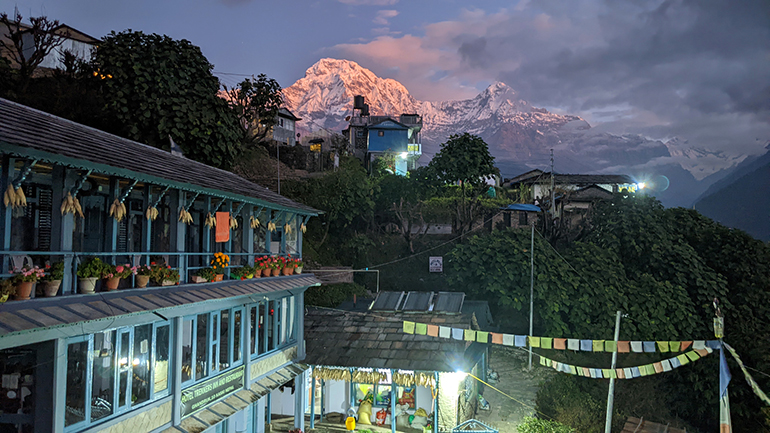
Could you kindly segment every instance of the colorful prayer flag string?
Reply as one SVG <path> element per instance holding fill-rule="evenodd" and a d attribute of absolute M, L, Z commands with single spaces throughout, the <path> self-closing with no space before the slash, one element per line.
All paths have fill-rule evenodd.
<path fill-rule="evenodd" d="M 754 392 L 764 403 L 770 405 L 770 398 L 761 390 L 756 382 L 746 369 L 742 361 L 739 356 L 731 346 L 726 343 L 723 343 L 724 346 L 728 351 L 735 359 L 739 366 L 743 372 L 747 381 Z"/>
<path fill-rule="evenodd" d="M 678 357 L 668 359 L 657 362 L 634 367 L 619 368 L 613 369 L 603 369 L 583 367 L 562 363 L 537 354 L 540 358 L 540 365 L 552 368 L 559 372 L 591 378 L 602 379 L 614 378 L 621 379 L 630 379 L 668 372 L 673 369 L 699 359 L 713 352 L 713 349 L 707 348 L 702 355 L 695 351 L 691 351 L 681 355 L 686 360 L 684 363 L 674 362 Z M 767 397 L 762 394 L 766 400 Z"/>

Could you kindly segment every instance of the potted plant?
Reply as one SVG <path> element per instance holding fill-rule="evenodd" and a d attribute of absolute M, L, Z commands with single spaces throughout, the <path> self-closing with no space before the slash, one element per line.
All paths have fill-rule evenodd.
<path fill-rule="evenodd" d="M 215 276 L 214 270 L 211 268 L 205 268 L 198 270 L 196 274 L 191 277 L 193 283 L 203 283 L 212 280 Z"/>
<path fill-rule="evenodd" d="M 266 256 L 263 256 L 255 259 L 255 264 L 254 268 L 262 273 L 262 277 L 267 277 L 271 276 L 272 270 L 270 263 L 270 258 Z"/>
<path fill-rule="evenodd" d="M 78 282 L 78 289 L 80 294 L 93 294 L 95 291 L 96 280 L 101 277 L 104 264 L 98 257 L 93 257 L 79 265 L 77 270 Z"/>
<path fill-rule="evenodd" d="M 102 267 L 101 278 L 104 280 L 102 286 L 102 291 L 112 291 L 117 290 L 120 280 L 120 276 L 116 275 L 116 266 L 106 263 Z"/>
<path fill-rule="evenodd" d="M 39 288 L 45 297 L 53 297 L 58 293 L 64 273 L 64 262 L 57 262 L 52 265 L 47 265 L 45 270 L 46 274 L 38 285 Z"/>
<path fill-rule="evenodd" d="M 119 265 L 115 266 L 112 273 L 113 277 L 110 281 L 117 279 L 117 282 L 111 282 L 107 290 L 115 290 L 118 286 L 121 279 L 126 279 L 134 275 L 138 272 L 138 267 L 132 265 L 128 263 L 124 265 Z"/>
<path fill-rule="evenodd" d="M 294 273 L 297 274 L 301 274 L 303 269 L 303 263 L 301 259 L 302 258 L 295 258 L 294 260 L 293 258 L 294 264 Z"/>
<path fill-rule="evenodd" d="M 36 282 L 45 275 L 45 271 L 37 266 L 32 267 L 24 265 L 18 272 L 14 273 L 11 279 L 12 282 L 15 286 L 15 293 L 14 300 L 25 300 L 30 299 L 30 295 L 34 284 Z"/>
<path fill-rule="evenodd" d="M 137 288 L 146 288 L 153 273 L 153 268 L 149 265 L 141 265 L 136 268 L 136 284 Z"/>
<path fill-rule="evenodd" d="M 282 259 L 279 257 L 271 257 L 270 261 L 271 275 L 272 276 L 279 276 L 281 272 L 283 265 Z"/>
<path fill-rule="evenodd" d="M 294 271 L 294 263 L 290 256 L 288 257 L 283 257 L 279 260 L 281 260 L 282 270 L 282 274 L 285 276 L 292 275 Z"/>
<path fill-rule="evenodd" d="M 153 275 L 155 282 L 163 286 L 169 286 L 178 284 L 180 277 L 178 270 L 174 269 L 167 265 L 168 266 L 157 266 L 154 275 Z"/>
<path fill-rule="evenodd" d="M 8 279 L 0 280 L 0 303 L 6 302 L 11 295 L 14 295 L 16 290 L 12 282 Z"/>
<path fill-rule="evenodd" d="M 224 271 L 229 265 L 230 260 L 229 256 L 223 253 L 219 252 L 215 253 L 214 257 L 211 261 L 210 264 L 215 274 L 215 278 L 210 281 L 222 281 L 224 276 Z"/>

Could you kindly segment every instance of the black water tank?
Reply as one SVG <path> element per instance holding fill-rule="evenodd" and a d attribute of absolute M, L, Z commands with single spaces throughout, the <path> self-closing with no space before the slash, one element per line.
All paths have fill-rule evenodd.
<path fill-rule="evenodd" d="M 363 106 L 361 109 L 361 116 L 369 116 L 369 105 L 367 104 L 363 104 Z"/>
<path fill-rule="evenodd" d="M 363 109 L 365 104 L 365 101 L 364 96 L 360 95 L 355 95 L 354 98 L 354 109 Z"/>

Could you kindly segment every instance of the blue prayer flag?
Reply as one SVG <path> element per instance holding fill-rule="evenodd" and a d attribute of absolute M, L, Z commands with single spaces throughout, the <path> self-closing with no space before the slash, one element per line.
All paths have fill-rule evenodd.
<path fill-rule="evenodd" d="M 725 356 L 724 350 L 720 350 L 720 398 L 724 397 L 727 391 L 728 385 L 731 379 L 731 374 L 728 367 Z"/>
<path fill-rule="evenodd" d="M 634 367 L 630 370 L 632 370 L 632 374 L 634 378 L 642 377 L 640 372 L 639 367 Z"/>
<path fill-rule="evenodd" d="M 656 352 L 655 343 L 654 341 L 645 341 L 644 340 L 643 345 L 644 352 L 647 352 L 652 353 Z"/>
<path fill-rule="evenodd" d="M 525 347 L 526 345 L 526 336 L 520 335 L 515 335 L 514 338 L 514 343 L 515 347 Z"/>
<path fill-rule="evenodd" d="M 580 340 L 580 350 L 583 351 L 593 351 L 593 344 L 592 340 Z"/>
<path fill-rule="evenodd" d="M 706 342 L 706 347 L 710 348 L 714 350 L 719 350 L 721 347 L 720 342 L 717 340 L 711 340 Z"/>

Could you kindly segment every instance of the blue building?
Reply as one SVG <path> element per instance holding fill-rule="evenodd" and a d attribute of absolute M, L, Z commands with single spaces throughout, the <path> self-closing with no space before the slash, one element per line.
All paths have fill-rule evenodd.
<path fill-rule="evenodd" d="M 3 269 L 61 263 L 64 269 L 60 287 L 47 295 L 0 304 L 0 365 L 3 387 L 0 397 L 0 429 L 24 432 L 263 432 L 278 404 L 282 413 L 304 414 L 307 400 L 304 334 L 304 291 L 320 283 L 311 273 L 269 277 L 191 284 L 192 275 L 208 265 L 215 252 L 230 255 L 230 269 L 252 264 L 259 256 L 302 256 L 302 228 L 317 211 L 225 171 L 0 99 L 0 152 L 2 156 L 2 190 L 26 195 L 26 205 L 8 203 L 0 213 Z M 181 275 L 178 285 L 134 288 L 136 276 L 123 279 L 119 290 L 109 291 L 105 284 L 93 294 L 78 294 L 78 273 L 93 256 L 113 264 L 141 264 L 160 263 Z M 237 226 L 225 223 L 214 227 L 204 223 L 209 214 L 240 222 Z M 125 206 L 126 216 L 118 220 L 108 210 L 116 202 Z M 82 213 L 69 210 L 70 197 L 77 199 Z M 304 416 L 295 416 L 295 427 L 304 428 Z M 189 213 L 193 221 L 183 221 L 182 211 Z M 157 209 L 157 218 L 148 217 L 150 208 Z M 279 389 L 297 384 L 293 393 Z"/>

